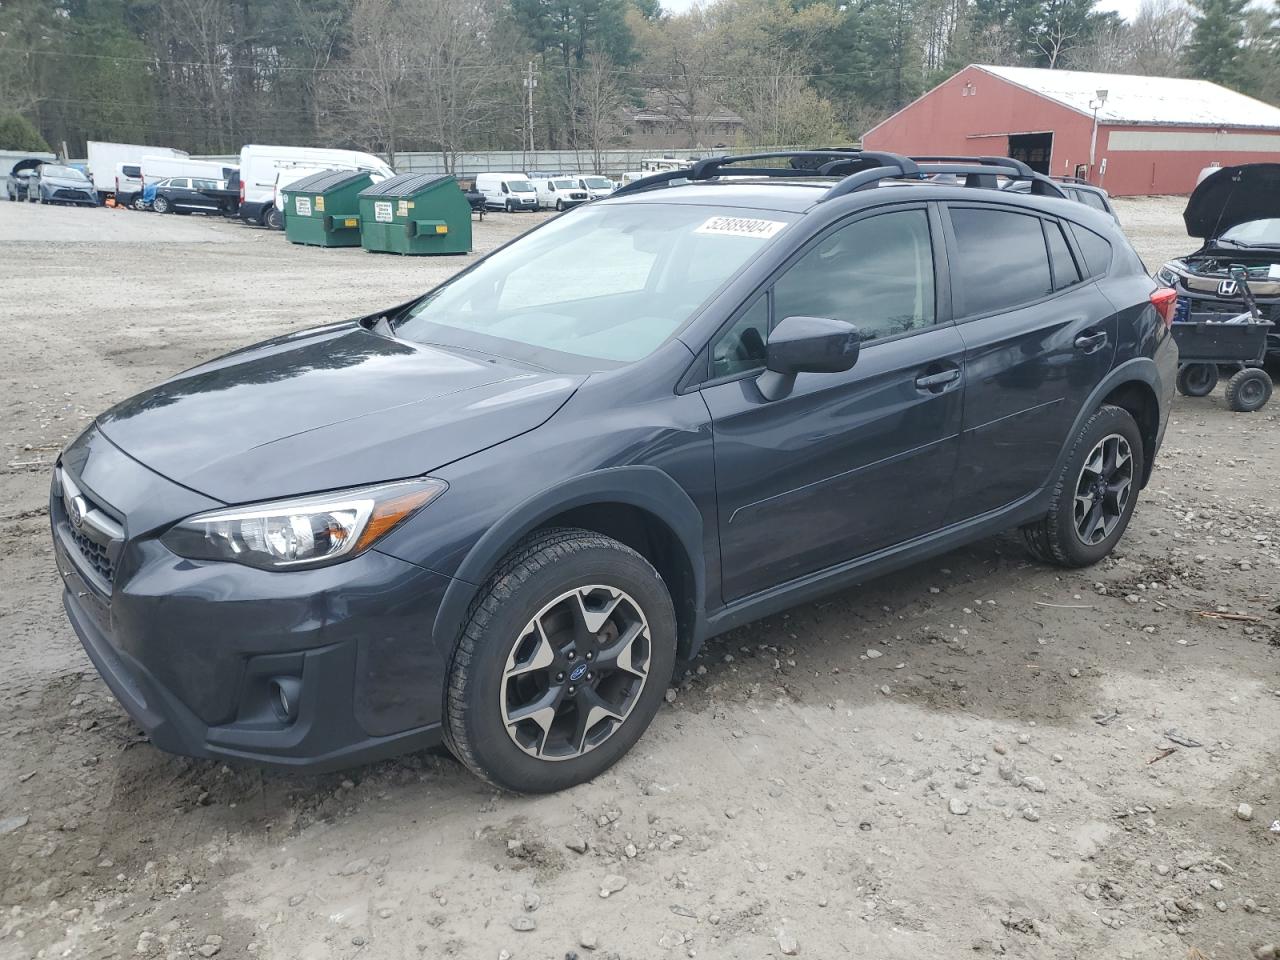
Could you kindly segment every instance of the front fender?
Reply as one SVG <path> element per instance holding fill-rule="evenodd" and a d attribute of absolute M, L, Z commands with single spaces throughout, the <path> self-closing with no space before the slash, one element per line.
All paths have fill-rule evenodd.
<path fill-rule="evenodd" d="M 693 651 L 705 632 L 705 560 L 703 552 L 703 518 L 688 494 L 666 473 L 654 467 L 637 465 L 608 468 L 575 477 L 524 500 L 505 513 L 474 545 L 453 576 L 436 616 L 432 635 L 447 657 L 465 621 L 472 601 L 500 559 L 527 534 L 559 514 L 575 508 L 603 502 L 628 504 L 657 517 L 671 529 L 687 556 L 692 574 L 694 594 L 694 622 L 691 634 Z"/>

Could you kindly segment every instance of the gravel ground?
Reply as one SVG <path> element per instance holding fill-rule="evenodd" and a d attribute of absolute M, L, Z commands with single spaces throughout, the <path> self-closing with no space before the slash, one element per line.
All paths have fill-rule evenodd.
<path fill-rule="evenodd" d="M 1178 402 L 1151 486 L 1116 557 L 1091 570 L 1067 573 L 1033 564 L 1008 534 L 733 632 L 712 642 L 634 752 L 604 778 L 556 796 L 530 799 L 494 794 L 442 754 L 419 754 L 327 777 L 287 776 L 164 755 L 148 745 L 92 670 L 62 613 L 44 509 L 51 462 L 93 413 L 159 379 L 235 346 L 406 299 L 471 259 L 413 259 L 289 246 L 277 234 L 201 218 L 0 204 L 0 330 L 0 653 L 0 957 L 470 958 L 837 957 L 1251 957 L 1280 939 L 1280 779 L 1280 622 L 1276 584 L 1280 563 L 1280 400 L 1254 416 L 1230 414 L 1221 397 Z M 1190 246 L 1181 229 L 1180 200 L 1155 198 L 1117 204 L 1148 267 Z M 481 252 L 527 228 L 536 215 L 494 215 L 475 227 Z"/>

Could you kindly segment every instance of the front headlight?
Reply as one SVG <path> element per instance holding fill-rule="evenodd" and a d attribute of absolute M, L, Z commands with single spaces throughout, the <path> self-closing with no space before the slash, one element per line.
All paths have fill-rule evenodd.
<path fill-rule="evenodd" d="M 1166 264 L 1157 271 L 1156 277 L 1157 281 L 1166 286 L 1174 286 L 1178 279 L 1178 274 L 1173 270 L 1169 264 Z"/>
<path fill-rule="evenodd" d="M 188 559 L 226 561 L 275 570 L 321 565 L 356 556 L 447 489 L 444 480 L 418 479 L 240 507 L 225 508 L 192 516 L 169 529 L 160 540 L 169 550 Z"/>

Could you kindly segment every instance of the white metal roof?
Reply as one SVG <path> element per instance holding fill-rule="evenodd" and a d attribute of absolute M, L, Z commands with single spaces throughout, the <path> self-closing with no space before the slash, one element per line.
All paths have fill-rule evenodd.
<path fill-rule="evenodd" d="M 1210 82 L 1201 80 L 986 65 L 973 65 L 978 69 L 1039 94 L 1092 117 L 1090 105 L 1099 90 L 1107 90 L 1106 100 L 1097 115 L 1100 123 L 1150 124 L 1225 127 L 1280 128 L 1280 109 Z"/>

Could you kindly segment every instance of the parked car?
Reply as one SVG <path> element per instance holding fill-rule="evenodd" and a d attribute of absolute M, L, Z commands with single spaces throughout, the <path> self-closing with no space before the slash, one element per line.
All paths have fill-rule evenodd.
<path fill-rule="evenodd" d="M 1182 321 L 1225 321 L 1244 313 L 1246 309 L 1241 283 L 1233 274 L 1233 268 L 1243 268 L 1245 281 L 1264 318 L 1273 324 L 1267 340 L 1267 356 L 1280 360 L 1280 163 L 1260 163 L 1217 168 L 1200 182 L 1190 196 L 1183 216 L 1188 235 L 1203 241 L 1200 247 L 1186 256 L 1166 262 L 1157 273 L 1157 280 L 1177 290 L 1177 318 Z"/>
<path fill-rule="evenodd" d="M 476 176 L 475 189 L 485 195 L 486 208 L 514 212 L 522 210 L 537 210 L 539 206 L 539 199 L 533 183 L 519 173 L 481 173 Z"/>
<path fill-rule="evenodd" d="M 599 199 L 609 196 L 616 190 L 618 185 L 607 177 L 591 175 L 576 178 L 579 188 L 586 191 L 592 200 Z"/>
<path fill-rule="evenodd" d="M 565 177 L 552 179 L 531 181 L 535 189 L 539 208 L 553 208 L 560 211 L 588 202 L 590 198 L 588 191 L 579 185 L 577 178 Z"/>
<path fill-rule="evenodd" d="M 86 173 L 76 167 L 64 164 L 45 162 L 36 167 L 36 176 L 28 181 L 27 197 L 30 202 L 39 202 L 43 204 L 56 204 L 98 206 L 99 202 L 98 194 Z"/>
<path fill-rule="evenodd" d="M 1158 288 L 1110 217 L 1062 199 L 917 181 L 930 168 L 903 157 L 845 152 L 824 175 L 777 169 L 780 178 L 729 179 L 731 157 L 660 175 L 528 232 L 409 303 L 268 341 L 190 369 L 100 415 L 56 460 L 49 514 L 68 618 L 108 685 L 158 748 L 193 755 L 327 770 L 444 742 L 470 770 L 509 790 L 554 791 L 599 775 L 630 749 L 658 710 L 678 664 L 687 664 L 709 636 L 1018 525 L 1036 557 L 1069 568 L 1104 559 L 1123 536 L 1160 446 L 1172 400 L 1177 356 L 1169 330 L 1174 292 Z M 938 165 L 1037 178 L 1014 161 Z"/>
<path fill-rule="evenodd" d="M 1067 197 L 1109 215 L 1118 223 L 1119 217 L 1110 201 L 1109 194 L 1103 189 L 1075 177 L 1053 177 Z M 1029 192 L 1029 184 L 1023 181 L 1011 182 L 1007 188 L 1015 192 Z"/>
<path fill-rule="evenodd" d="M 11 201 L 27 200 L 30 184 L 38 178 L 37 168 L 48 160 L 41 158 L 28 157 L 18 161 L 13 165 L 6 179 L 6 196 Z"/>
<path fill-rule="evenodd" d="M 222 201 L 209 192 L 225 190 L 225 184 L 219 181 L 186 177 L 175 177 L 162 180 L 154 185 L 154 192 L 147 191 L 144 195 L 153 211 L 161 214 L 172 213 L 189 214 L 195 212 L 213 214 L 222 212 Z"/>

